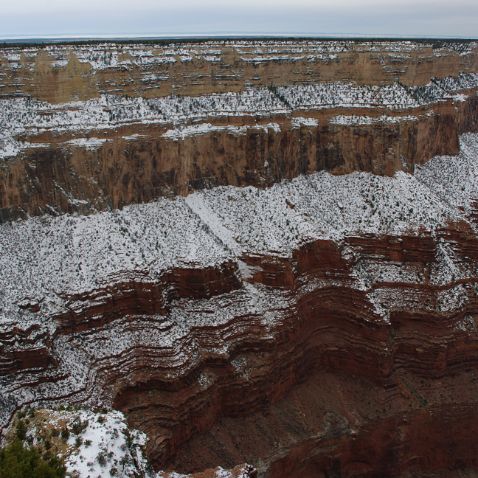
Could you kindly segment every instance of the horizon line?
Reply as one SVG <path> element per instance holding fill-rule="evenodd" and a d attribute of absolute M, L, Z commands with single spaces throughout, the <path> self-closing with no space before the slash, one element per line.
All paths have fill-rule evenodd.
<path fill-rule="evenodd" d="M 97 41 L 107 40 L 112 41 L 153 40 L 199 40 L 218 39 L 225 40 L 278 38 L 291 39 L 353 39 L 394 40 L 464 40 L 471 41 L 478 40 L 478 37 L 447 35 L 420 35 L 357 33 L 316 33 L 294 32 L 288 33 L 282 32 L 278 33 L 262 32 L 249 33 L 245 32 L 185 33 L 175 33 L 144 33 L 86 34 L 44 34 L 22 35 L 0 35 L 0 43 L 13 43 L 17 42 L 46 43 L 50 41 L 54 43 L 63 41 L 68 42 Z"/>

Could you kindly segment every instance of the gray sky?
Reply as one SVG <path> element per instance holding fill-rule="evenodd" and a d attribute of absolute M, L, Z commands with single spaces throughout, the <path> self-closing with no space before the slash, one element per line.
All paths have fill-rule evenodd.
<path fill-rule="evenodd" d="M 84 35 L 131 35 L 218 34 L 225 33 L 248 34 L 340 34 L 478 37 L 478 0 L 251 0 L 38 0 L 0 0 L 0 37 L 40 36 L 49 35 L 67 36 Z"/>

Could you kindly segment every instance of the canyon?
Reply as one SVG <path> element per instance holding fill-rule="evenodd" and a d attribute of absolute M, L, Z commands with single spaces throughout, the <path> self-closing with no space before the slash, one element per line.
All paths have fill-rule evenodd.
<path fill-rule="evenodd" d="M 74 422 L 74 417 L 57 415 L 65 405 L 86 414 L 104 407 L 107 426 L 131 427 L 152 468 L 123 469 L 123 476 L 212 478 L 361 477 L 478 477 L 478 447 L 474 443 L 478 422 L 478 41 L 384 41 L 260 39 L 169 42 L 101 42 L 0 46 L 0 430 L 6 438 L 19 413 L 30 406 L 56 421 Z"/>

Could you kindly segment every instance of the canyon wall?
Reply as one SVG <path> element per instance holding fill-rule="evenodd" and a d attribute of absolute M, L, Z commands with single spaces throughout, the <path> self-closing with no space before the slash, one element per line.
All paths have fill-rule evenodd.
<path fill-rule="evenodd" d="M 65 46 L 9 47 L 0 48 L 0 159 L 0 221 L 50 213 L 78 212 L 85 213 L 106 210 L 221 185 L 251 185 L 263 187 L 304 174 L 324 170 L 339 174 L 362 170 L 389 176 L 400 170 L 410 171 L 437 155 L 458 153 L 458 135 L 477 130 L 478 46 L 473 42 L 325 42 L 299 41 L 223 42 L 168 44 L 101 44 Z"/>
<path fill-rule="evenodd" d="M 63 405 L 112 408 L 124 412 L 129 424 L 147 435 L 146 450 L 159 478 L 181 473 L 198 477 L 478 477 L 477 414 L 478 314 L 478 45 L 473 42 L 377 42 L 277 40 L 164 44 L 114 43 L 0 48 L 0 251 L 0 428 L 6 431 L 15 413 L 24 406 L 53 408 Z"/>

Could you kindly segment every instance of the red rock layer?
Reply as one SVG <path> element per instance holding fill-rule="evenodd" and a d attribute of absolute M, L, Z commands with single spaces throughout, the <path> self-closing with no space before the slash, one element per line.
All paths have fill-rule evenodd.
<path fill-rule="evenodd" d="M 412 312 L 405 308 L 392 311 L 390 324 L 385 324 L 372 312 L 366 293 L 347 288 L 347 266 L 328 241 L 319 241 L 296 253 L 293 264 L 262 261 L 265 272 L 255 276 L 271 285 L 298 293 L 297 301 L 273 341 L 248 337 L 232 355 L 230 364 L 213 358 L 191 374 L 173 384 L 159 379 L 138 383 L 121 392 L 115 400 L 115 405 L 126 412 L 133 424 L 145 430 L 153 439 L 149 446 L 151 455 L 157 464 L 171 463 L 172 469 L 191 472 L 219 463 L 226 466 L 245 461 L 261 465 L 264 476 L 386 476 L 404 476 L 408 473 L 435 473 L 461 466 L 475 467 L 475 449 L 468 441 L 477 422 L 473 373 L 478 357 L 476 334 L 456 328 L 465 315 L 477 316 L 478 302 L 471 291 L 472 299 L 463 311 L 440 314 L 430 308 L 438 287 L 415 284 L 374 284 L 374 288 L 394 288 L 398 293 L 411 294 L 424 301 Z M 433 259 L 435 243 L 429 236 L 421 238 L 405 237 L 400 242 L 393 238 L 351 238 L 349 242 L 365 257 L 372 256 L 374 260 L 414 264 L 426 270 Z M 342 283 L 300 294 L 300 283 L 311 285 L 314 280 L 332 276 Z M 213 389 L 201 390 L 197 375 L 206 371 L 216 377 Z M 466 286 L 474 289 L 477 279 L 469 279 Z M 476 241 L 471 250 L 477 252 Z M 236 371 L 244 364 L 242 372 Z"/>
<path fill-rule="evenodd" d="M 71 297 L 71 313 L 55 318 L 60 323 L 52 343 L 45 346 L 51 357 L 47 362 L 29 360 L 33 353 L 24 342 L 25 351 L 14 367 L 6 370 L 20 386 L 33 391 L 45 380 L 58 380 L 54 373 L 60 341 L 65 340 L 70 350 L 87 350 L 91 380 L 84 392 L 112 398 L 113 406 L 127 413 L 131 424 L 149 434 L 148 452 L 157 468 L 193 473 L 220 465 L 227 469 L 246 462 L 258 467 L 259 476 L 277 477 L 296 476 L 445 476 L 447 470 L 475 468 L 476 447 L 470 441 L 477 422 L 475 370 L 478 360 L 476 276 L 449 281 L 438 286 L 427 279 L 436 262 L 437 242 L 445 240 L 457 254 L 456 263 L 478 257 L 478 243 L 475 236 L 458 224 L 442 231 L 437 238 L 426 234 L 398 237 L 351 237 L 341 246 L 329 240 L 317 240 L 296 250 L 290 259 L 265 256 L 243 257 L 256 271 L 248 282 L 277 291 L 282 301 L 269 304 L 270 319 L 252 312 L 238 313 L 230 320 L 215 326 L 213 322 L 195 326 L 185 338 L 177 338 L 181 353 L 157 343 L 153 346 L 136 334 L 153 333 L 156 328 L 168 329 L 167 316 L 176 310 L 186 323 L 197 314 L 212 313 L 241 301 L 242 287 L 231 264 L 202 271 L 183 269 L 175 271 L 163 282 L 141 285 L 140 278 L 92 295 Z M 359 287 L 353 270 L 364 263 L 385 267 L 393 264 L 418 270 L 425 279 L 419 281 L 371 279 L 370 288 Z M 439 312 L 439 294 L 459 283 L 464 286 L 468 299 L 462 307 Z M 107 344 L 105 331 L 129 338 L 125 348 L 110 356 L 88 349 L 88 344 Z M 376 310 L 379 301 L 390 313 L 389 322 Z M 86 400 L 78 391 L 67 399 L 74 402 Z M 21 375 L 37 378 L 22 383 Z M 228 353 L 219 352 L 226 343 Z M 66 398 L 60 391 L 56 399 Z"/>

